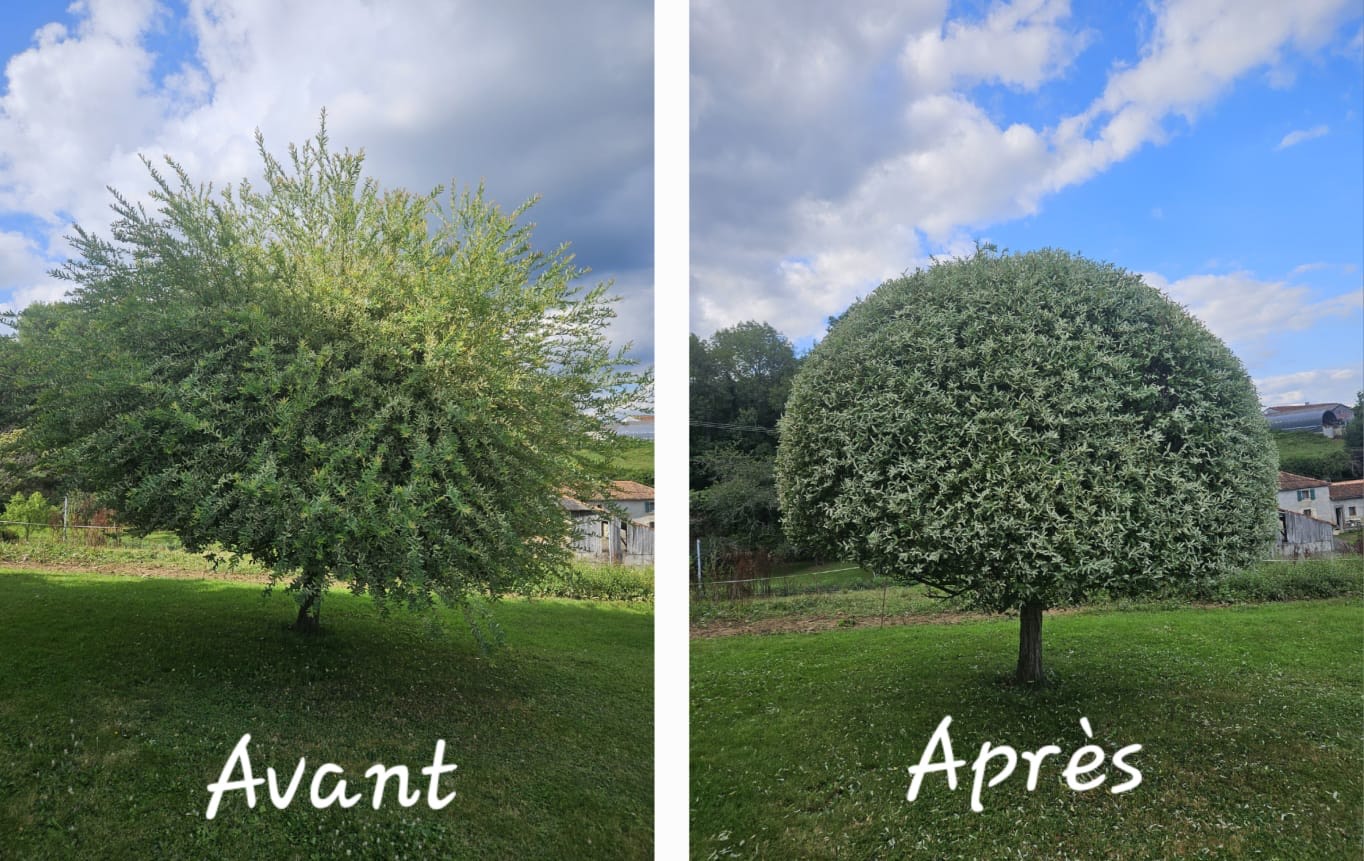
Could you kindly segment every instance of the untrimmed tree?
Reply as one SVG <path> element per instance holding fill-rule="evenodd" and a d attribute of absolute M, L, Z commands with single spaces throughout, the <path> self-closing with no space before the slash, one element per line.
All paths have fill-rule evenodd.
<path fill-rule="evenodd" d="M 1133 596 L 1219 576 L 1259 560 L 1275 530 L 1276 455 L 1253 388 L 1237 357 L 1201 324 L 1130 272 L 1054 250 L 1003 256 L 987 245 L 967 259 L 941 263 L 885 284 L 850 309 L 803 362 L 783 418 L 777 471 L 779 497 L 788 536 L 887 576 L 931 585 L 980 609 L 1021 614 L 1018 681 L 1042 682 L 1041 625 L 1044 610 L 1099 595 Z"/>
<path fill-rule="evenodd" d="M 468 611 L 473 596 L 498 596 L 569 562 L 569 524 L 557 501 L 565 491 L 591 499 L 606 483 L 600 467 L 614 458 L 613 416 L 646 392 L 648 382 L 604 336 L 613 305 L 606 284 L 585 288 L 567 250 L 535 251 L 528 226 L 517 224 L 526 207 L 505 214 L 479 190 L 455 194 L 385 191 L 362 175 L 363 154 L 330 150 L 324 126 L 315 138 L 279 162 L 257 137 L 266 182 L 213 193 L 169 160 L 169 178 L 152 168 L 154 212 L 117 195 L 111 241 L 76 229 L 74 258 L 57 273 L 74 285 L 66 314 L 42 314 L 44 327 L 16 318 L 17 342 L 48 377 L 24 421 L 24 441 L 62 464 L 85 487 L 98 489 L 134 528 L 173 530 L 191 550 L 218 546 L 266 566 L 298 595 L 298 627 L 315 627 L 323 594 L 334 579 L 379 601 L 426 607 L 438 599 Z"/>
<path fill-rule="evenodd" d="M 26 498 L 21 492 L 16 492 L 9 501 L 0 517 L 9 523 L 22 526 L 26 540 L 30 537 L 31 531 L 35 526 L 42 527 L 47 525 L 51 516 L 57 510 L 40 493 L 35 491 Z"/>

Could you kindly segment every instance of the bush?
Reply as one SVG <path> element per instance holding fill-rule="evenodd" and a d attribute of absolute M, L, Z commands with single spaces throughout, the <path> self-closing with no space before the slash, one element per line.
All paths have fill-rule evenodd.
<path fill-rule="evenodd" d="M 1173 588 L 1159 597 L 1161 601 L 1172 603 L 1209 603 L 1228 604 L 1299 600 L 1356 596 L 1364 596 L 1364 571 L 1353 558 L 1346 558 L 1264 562 L 1254 567 L 1232 573 L 1214 581 L 1188 584 Z M 1142 606 L 1138 604 L 1122 606 Z"/>
<path fill-rule="evenodd" d="M 537 580 L 522 592 L 529 597 L 551 597 L 592 600 L 635 601 L 652 601 L 654 596 L 654 572 L 652 567 L 635 567 L 600 565 L 578 562 L 563 572 Z"/>
<path fill-rule="evenodd" d="M 29 538 L 33 527 L 47 525 L 49 519 L 58 509 L 50 505 L 41 493 L 35 491 L 27 498 L 17 491 L 7 505 L 0 519 L 21 524 L 25 539 Z"/>

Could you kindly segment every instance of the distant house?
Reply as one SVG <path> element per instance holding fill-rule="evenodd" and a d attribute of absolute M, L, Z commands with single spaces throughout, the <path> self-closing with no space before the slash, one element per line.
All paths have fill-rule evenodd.
<path fill-rule="evenodd" d="M 573 549 L 579 558 L 625 565 L 653 565 L 654 507 L 654 488 L 632 481 L 614 481 L 605 494 L 606 498 L 583 501 L 567 496 L 560 496 L 560 503 L 572 520 L 574 528 Z M 623 511 L 627 519 L 613 516 L 612 509 Z"/>
<path fill-rule="evenodd" d="M 1334 515 L 1333 521 L 1337 530 L 1354 529 L 1364 525 L 1364 478 L 1347 481 L 1335 482 L 1330 485 L 1329 496 Z"/>
<path fill-rule="evenodd" d="M 1316 404 L 1282 405 L 1265 408 L 1263 412 L 1272 430 L 1320 433 L 1330 439 L 1342 435 L 1344 426 L 1353 418 L 1353 409 L 1347 405 L 1336 403 L 1320 403 Z"/>
<path fill-rule="evenodd" d="M 654 436 L 654 415 L 632 415 L 625 417 L 612 428 L 617 435 L 631 438 L 652 440 Z"/>
<path fill-rule="evenodd" d="M 1278 505 L 1280 509 L 1294 512 L 1328 522 L 1334 522 L 1334 514 L 1330 493 L 1331 482 L 1325 480 L 1279 471 Z"/>
<path fill-rule="evenodd" d="M 655 494 L 654 488 L 638 482 L 620 480 L 612 482 L 603 499 L 590 499 L 585 501 L 589 504 L 604 507 L 608 502 L 624 510 L 631 520 L 638 521 L 654 512 Z"/>

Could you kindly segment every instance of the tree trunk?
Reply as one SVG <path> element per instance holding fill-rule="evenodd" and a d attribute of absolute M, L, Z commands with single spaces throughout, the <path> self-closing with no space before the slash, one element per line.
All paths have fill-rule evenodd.
<path fill-rule="evenodd" d="M 1029 602 L 1022 605 L 1020 612 L 1021 625 L 1020 630 L 1019 653 L 1016 680 L 1021 685 L 1039 685 L 1044 683 L 1042 664 L 1042 618 L 1044 605 L 1036 602 Z"/>
<path fill-rule="evenodd" d="M 320 626 L 320 609 L 322 593 L 325 583 L 325 576 L 305 575 L 303 581 L 300 585 L 301 600 L 298 615 L 292 627 L 296 630 L 306 632 L 313 632 L 318 630 Z"/>

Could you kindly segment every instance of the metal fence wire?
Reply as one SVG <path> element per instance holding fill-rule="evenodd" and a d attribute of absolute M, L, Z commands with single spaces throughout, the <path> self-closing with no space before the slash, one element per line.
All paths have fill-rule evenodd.
<path fill-rule="evenodd" d="M 812 570 L 781 574 L 775 573 L 779 561 L 765 550 L 745 547 L 727 539 L 693 539 L 689 564 L 691 587 L 697 598 L 708 600 L 742 600 L 750 598 L 862 589 L 879 588 L 883 583 L 860 567 L 846 565 L 830 569 Z"/>

